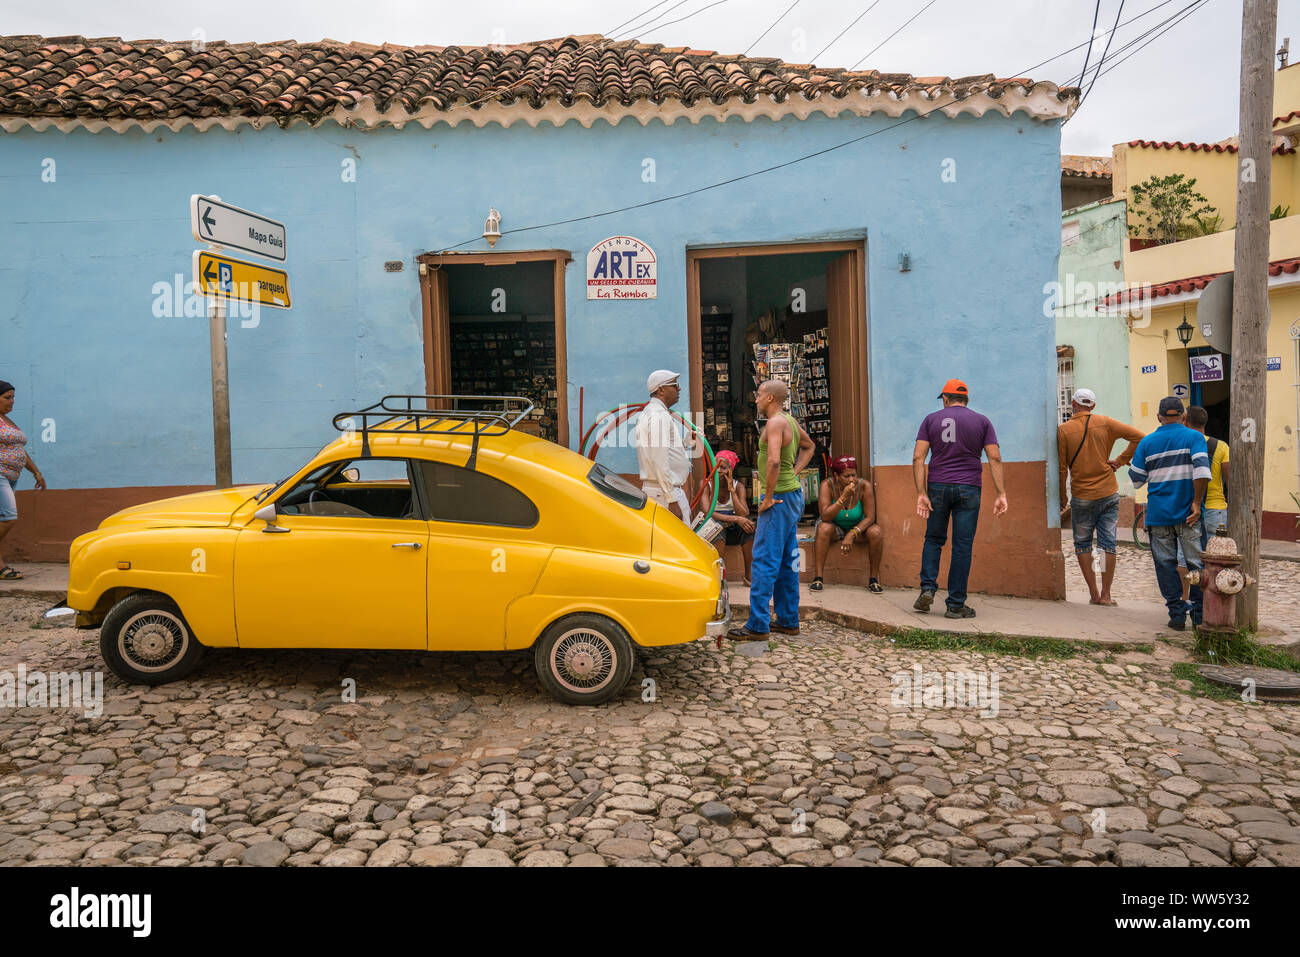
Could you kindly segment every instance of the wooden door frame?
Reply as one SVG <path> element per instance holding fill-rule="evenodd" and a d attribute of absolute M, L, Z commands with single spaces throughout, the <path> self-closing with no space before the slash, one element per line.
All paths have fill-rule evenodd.
<path fill-rule="evenodd" d="M 426 253 L 418 255 L 422 305 L 426 392 L 430 394 L 447 394 L 452 391 L 449 360 L 450 338 L 449 317 L 445 311 L 446 302 L 441 301 L 441 293 L 432 277 L 443 265 L 479 265 L 502 266 L 528 262 L 553 261 L 553 300 L 557 402 L 557 443 L 569 447 L 569 427 L 567 381 L 567 347 L 565 301 L 565 268 L 573 259 L 572 253 L 565 249 L 517 251 L 448 253 Z"/>
<path fill-rule="evenodd" d="M 870 427 L 867 359 L 866 260 L 865 239 L 844 241 L 796 242 L 687 249 L 688 354 L 691 367 L 691 410 L 703 410 L 702 373 L 703 369 L 699 263 L 703 260 L 775 255 L 839 252 L 853 256 L 854 287 L 851 291 L 851 307 L 846 330 L 829 332 L 835 350 L 846 349 L 852 357 L 848 395 L 859 398 L 847 412 L 853 425 L 849 443 L 839 442 L 841 448 L 856 449 L 860 465 L 859 474 L 867 474 L 870 467 Z"/>

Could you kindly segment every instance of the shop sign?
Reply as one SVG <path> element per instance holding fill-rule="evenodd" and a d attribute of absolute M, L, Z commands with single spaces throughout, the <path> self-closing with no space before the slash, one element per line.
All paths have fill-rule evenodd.
<path fill-rule="evenodd" d="M 1266 365 L 1267 371 L 1280 371 L 1282 367 L 1282 360 L 1280 356 L 1276 357 L 1266 357 Z"/>
<path fill-rule="evenodd" d="M 639 240 L 628 236 L 614 236 L 595 245 L 586 256 L 587 299 L 612 300 L 657 299 L 657 260 L 651 247 Z"/>
<path fill-rule="evenodd" d="M 1224 369 L 1223 356 L 1219 353 L 1210 353 L 1189 357 L 1192 379 L 1194 383 L 1214 381 L 1222 381 L 1224 377 Z"/>
<path fill-rule="evenodd" d="M 1189 395 L 1190 391 L 1189 387 L 1185 384 L 1181 383 L 1176 383 L 1172 389 L 1172 395 L 1177 398 L 1182 399 L 1187 399 Z"/>

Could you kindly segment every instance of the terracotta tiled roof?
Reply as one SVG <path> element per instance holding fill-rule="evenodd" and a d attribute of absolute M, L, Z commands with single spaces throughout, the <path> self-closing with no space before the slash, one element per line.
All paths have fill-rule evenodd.
<path fill-rule="evenodd" d="M 434 118 L 463 107 L 546 111 L 600 108 L 602 115 L 634 108 L 708 110 L 743 108 L 744 104 L 834 104 L 834 111 L 901 113 L 934 102 L 955 113 L 1024 110 L 1034 116 L 1067 116 L 1077 102 L 1078 90 L 1025 79 L 998 79 L 990 75 L 950 79 L 785 63 L 777 59 L 730 55 L 586 35 L 516 45 L 483 47 L 370 45 L 332 41 L 247 43 L 210 42 L 199 52 L 189 42 L 26 36 L 0 37 L 0 119 L 7 130 L 15 128 L 14 117 L 43 129 L 47 122 L 76 120 L 93 129 L 185 120 L 203 128 L 229 118 L 284 125 L 296 120 L 402 124 L 416 115 Z"/>
<path fill-rule="evenodd" d="M 1239 149 L 1234 139 L 1218 143 L 1198 143 L 1175 141 L 1153 141 L 1139 140 L 1129 141 L 1128 146 L 1155 149 L 1171 149 L 1225 153 L 1236 153 Z M 1295 148 L 1283 144 L 1274 146 L 1272 152 L 1276 154 L 1283 155 L 1297 152 Z"/>
<path fill-rule="evenodd" d="M 1112 177 L 1111 158 L 1094 156 L 1063 154 L 1061 158 L 1063 174 L 1077 177 L 1103 179 Z"/>
<path fill-rule="evenodd" d="M 1169 282 L 1137 287 L 1103 298 L 1102 303 L 1108 306 L 1121 305 L 1127 303 L 1154 299 L 1202 290 L 1213 280 L 1225 272 L 1220 272 L 1174 280 Z M 1294 274 L 1300 271 L 1300 256 L 1270 262 L 1268 269 L 1270 276 L 1275 277 L 1285 274 Z"/>
<path fill-rule="evenodd" d="M 1286 114 L 1286 115 L 1275 117 L 1272 125 L 1275 126 L 1287 123 L 1293 119 L 1300 116 L 1300 110 L 1293 110 Z"/>

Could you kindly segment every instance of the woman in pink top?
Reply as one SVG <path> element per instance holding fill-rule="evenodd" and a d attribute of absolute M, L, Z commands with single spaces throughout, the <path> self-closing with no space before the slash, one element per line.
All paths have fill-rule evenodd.
<path fill-rule="evenodd" d="M 0 543 L 5 538 L 17 520 L 17 511 L 14 487 L 25 467 L 33 473 L 37 489 L 44 489 L 46 484 L 42 474 L 26 451 L 26 435 L 7 417 L 14 407 L 15 389 L 11 383 L 0 380 Z M 0 553 L 0 580 L 12 580 L 24 578 L 21 573 L 7 565 Z"/>

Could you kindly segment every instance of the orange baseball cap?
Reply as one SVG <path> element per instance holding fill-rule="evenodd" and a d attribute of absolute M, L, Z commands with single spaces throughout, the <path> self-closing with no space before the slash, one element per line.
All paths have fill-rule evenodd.
<path fill-rule="evenodd" d="M 948 380 L 944 385 L 938 398 L 942 398 L 943 395 L 957 395 L 969 398 L 967 385 L 961 380 L 954 378 Z"/>

